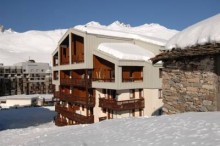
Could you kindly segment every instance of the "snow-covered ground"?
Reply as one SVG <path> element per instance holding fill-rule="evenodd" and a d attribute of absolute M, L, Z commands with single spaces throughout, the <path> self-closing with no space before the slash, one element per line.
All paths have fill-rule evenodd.
<path fill-rule="evenodd" d="M 216 146 L 220 145 L 220 112 L 207 112 L 205 113 L 187 113 L 169 116 L 165 116 L 146 118 L 148 117 L 135 118 L 131 118 L 117 119 L 105 121 L 99 123 L 88 125 L 83 125 L 60 127 L 56 127 L 52 122 L 40 125 L 41 126 L 30 127 L 22 129 L 18 129 L 6 130 L 0 132 L 0 145 L 3 146 L 62 146 L 125 146 L 171 146 L 169 145 L 180 146 L 198 145 L 205 146 Z M 36 120 L 41 118 L 39 116 Z"/>
<path fill-rule="evenodd" d="M 2 130 L 20 128 L 26 128 L 30 126 L 36 126 L 51 122 L 53 121 L 53 117 L 55 116 L 54 106 L 50 106 L 52 107 L 31 107 L 21 108 L 15 109 L 11 108 L 7 110 L 0 110 L 0 131 Z M 1 140 L 1 135 L 0 138 Z"/>

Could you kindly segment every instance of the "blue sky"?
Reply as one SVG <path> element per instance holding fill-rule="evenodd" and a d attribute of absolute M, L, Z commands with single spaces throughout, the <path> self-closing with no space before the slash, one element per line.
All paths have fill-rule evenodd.
<path fill-rule="evenodd" d="M 32 30 L 50 30 L 64 28 L 69 28 L 80 24 L 84 24 L 91 21 L 96 21 L 102 24 L 107 25 L 117 20 L 133 26 L 141 25 L 147 23 L 158 23 L 168 28 L 181 30 L 190 25 L 219 13 L 220 13 L 220 0 L 0 0 L 0 24 L 4 25 L 7 28 L 11 28 L 16 31 L 21 32 Z"/>

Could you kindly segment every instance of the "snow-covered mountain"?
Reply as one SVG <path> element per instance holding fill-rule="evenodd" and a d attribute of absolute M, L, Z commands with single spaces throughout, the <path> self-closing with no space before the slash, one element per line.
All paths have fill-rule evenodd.
<path fill-rule="evenodd" d="M 15 31 L 6 30 L 2 27 L 0 34 L 0 63 L 2 63 L 5 65 L 11 65 L 15 63 L 25 61 L 29 59 L 29 57 L 32 59 L 36 60 L 38 62 L 51 62 L 51 54 L 52 52 L 56 47 L 59 40 L 66 31 L 65 29 L 56 30 L 50 31 L 28 31 L 23 33 L 13 32 Z"/>
<path fill-rule="evenodd" d="M 56 127 L 53 122 L 46 123 L 53 120 L 54 112 L 49 109 L 39 108 L 34 108 L 27 108 L 4 110 L 0 111 L 0 127 L 7 125 L 11 127 L 18 125 L 18 129 L 11 129 L 0 131 L 0 145 L 3 146 L 73 146 L 145 146 L 173 146 L 182 145 L 189 146 L 191 145 L 216 146 L 220 144 L 220 112 L 212 112 L 188 113 L 155 117 L 126 118 L 109 120 L 94 124 L 88 125 L 80 125 L 61 127 Z M 30 127 L 30 123 L 32 123 L 33 127 Z M 21 126 L 25 127 L 27 128 L 21 128 Z"/>
<path fill-rule="evenodd" d="M 34 31 L 34 30 L 21 33 L 16 32 L 10 29 L 6 30 L 0 24 L 0 63 L 3 63 L 5 65 L 11 65 L 15 63 L 25 61 L 29 59 L 33 59 L 38 62 L 46 62 L 51 63 L 51 55 L 53 51 L 56 47 L 59 40 L 64 34 L 68 29 L 60 29 L 49 31 Z M 108 26 L 102 25 L 100 23 L 92 21 L 84 25 L 80 25 L 73 27 L 82 31 L 86 31 L 92 33 L 96 33 L 104 35 L 117 36 L 140 39 L 140 40 L 147 41 L 161 45 L 164 45 L 169 38 L 170 38 L 179 31 L 168 29 L 158 24 L 146 24 L 139 26 L 135 27 L 131 27 L 129 24 L 125 24 L 118 21 L 116 21 L 109 25 Z"/>
<path fill-rule="evenodd" d="M 118 21 L 116 21 L 109 25 L 108 26 L 102 25 L 100 23 L 92 21 L 93 22 L 90 22 L 85 25 L 78 25 L 73 28 L 75 28 L 80 30 L 83 31 L 94 34 L 98 34 L 105 35 L 122 37 L 127 38 L 131 38 L 136 39 L 163 46 L 166 44 L 167 40 L 168 40 L 178 32 L 177 30 L 172 30 L 158 24 L 153 24 L 155 23 L 150 24 L 146 24 L 139 26 L 133 27 L 128 24 L 125 24 Z"/>

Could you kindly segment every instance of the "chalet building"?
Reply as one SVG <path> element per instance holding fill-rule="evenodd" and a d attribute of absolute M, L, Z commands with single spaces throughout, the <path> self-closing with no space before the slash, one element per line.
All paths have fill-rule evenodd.
<path fill-rule="evenodd" d="M 162 83 L 162 96 L 164 105 L 163 106 L 163 110 L 166 114 L 170 114 L 186 112 L 193 111 L 199 112 L 212 111 L 219 111 L 220 109 L 220 68 L 220 14 L 217 15 L 202 21 L 187 28 L 169 40 L 166 46 L 169 51 L 164 51 L 155 57 L 151 59 L 154 63 L 163 60 Z"/>
<path fill-rule="evenodd" d="M 154 43 L 133 38 L 113 36 L 95 33 L 72 28 L 68 30 L 66 34 L 61 39 L 58 44 L 58 46 L 52 55 L 53 63 L 53 83 L 55 87 L 55 91 L 54 94 L 57 100 L 55 108 L 57 114 L 55 122 L 57 126 L 76 124 L 92 123 L 108 119 L 127 117 L 133 117 L 157 115 L 161 112 L 158 110 L 162 107 L 161 94 L 161 79 L 159 75 L 159 71 L 162 65 L 158 63 L 154 65 L 148 59 L 156 55 L 163 46 Z"/>
<path fill-rule="evenodd" d="M 0 92 L 0 96 L 9 95 L 30 94 L 46 94 L 51 93 L 53 92 L 52 83 L 51 69 L 48 63 L 37 63 L 33 60 L 28 60 L 30 61 L 18 63 L 12 66 L 5 66 L 1 65 L 0 68 L 0 82 L 4 84 L 0 85 L 1 87 Z"/>

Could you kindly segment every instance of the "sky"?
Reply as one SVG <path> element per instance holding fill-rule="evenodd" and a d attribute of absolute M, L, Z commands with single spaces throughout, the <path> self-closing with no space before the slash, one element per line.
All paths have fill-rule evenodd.
<path fill-rule="evenodd" d="M 220 0 L 0 0 L 0 24 L 7 28 L 11 28 L 18 32 L 24 32 L 30 30 L 44 30 L 67 29 L 77 25 L 85 24 L 91 21 L 96 21 L 103 25 L 108 25 L 117 20 L 126 24 L 130 24 L 132 26 L 138 26 L 148 23 L 157 23 L 171 29 L 181 30 L 197 22 L 217 14 L 220 13 Z"/>

